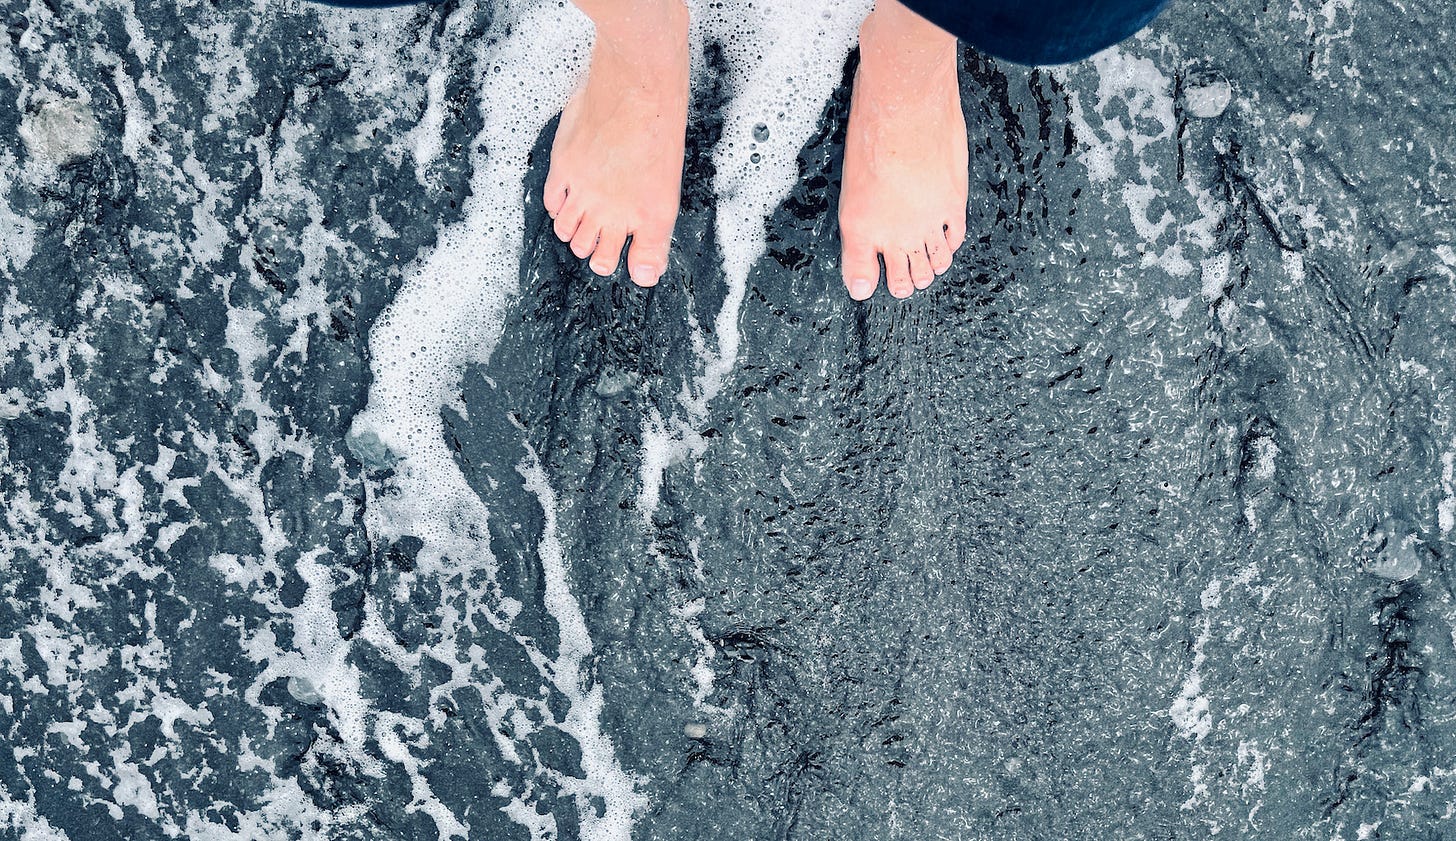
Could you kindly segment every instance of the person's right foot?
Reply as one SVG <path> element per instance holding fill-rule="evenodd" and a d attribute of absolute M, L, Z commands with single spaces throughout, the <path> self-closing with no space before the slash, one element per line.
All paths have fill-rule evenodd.
<path fill-rule="evenodd" d="M 860 62 L 853 86 L 839 207 L 844 281 L 852 298 L 863 301 L 874 293 L 880 274 L 879 257 L 883 255 L 887 287 L 892 296 L 904 299 L 948 269 L 965 236 L 968 183 L 967 129 L 960 102 L 955 38 L 893 0 L 880 0 L 860 30 Z"/>
<path fill-rule="evenodd" d="M 615 272 L 627 237 L 633 238 L 628 259 L 629 277 L 639 286 L 653 286 L 666 269 L 670 242 L 679 206 L 689 90 L 688 13 L 681 0 L 608 0 L 610 12 L 593 14 L 597 32 L 587 79 L 564 109 L 553 145 L 543 201 L 559 238 L 580 258 L 590 257 L 590 269 L 603 277 Z"/>

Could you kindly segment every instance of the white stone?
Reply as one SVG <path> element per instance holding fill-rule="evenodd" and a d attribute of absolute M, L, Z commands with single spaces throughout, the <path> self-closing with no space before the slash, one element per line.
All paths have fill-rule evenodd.
<path fill-rule="evenodd" d="M 61 99 L 45 102 L 35 111 L 24 116 L 18 131 L 32 160 L 52 165 L 58 165 L 90 155 L 97 149 L 99 134 L 98 123 L 86 104 L 74 99 Z"/>
<path fill-rule="evenodd" d="M 1227 80 L 1216 77 L 1184 88 L 1183 95 L 1185 109 L 1194 116 L 1201 118 L 1215 118 L 1224 113 L 1232 99 L 1232 88 Z"/>

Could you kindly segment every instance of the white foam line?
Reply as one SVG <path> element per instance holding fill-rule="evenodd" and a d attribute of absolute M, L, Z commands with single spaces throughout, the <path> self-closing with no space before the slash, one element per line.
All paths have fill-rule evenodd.
<path fill-rule="evenodd" d="M 14 799 L 4 784 L 0 782 L 0 829 L 14 832 L 20 841 L 69 841 L 69 836 L 63 831 L 51 824 L 35 807 L 33 795 L 23 801 Z"/>
<path fill-rule="evenodd" d="M 716 674 L 712 667 L 712 660 L 716 657 L 717 649 L 707 638 L 698 618 L 707 605 L 705 599 L 699 596 L 673 609 L 673 613 L 684 625 L 691 639 L 698 647 L 698 653 L 688 670 L 695 684 L 693 699 L 695 709 L 719 715 L 727 715 L 727 710 L 707 702 L 714 690 Z"/>
<path fill-rule="evenodd" d="M 640 515 L 644 529 L 650 529 L 652 516 L 659 503 L 664 472 L 670 466 L 701 455 L 706 450 L 706 442 L 686 419 L 674 416 L 671 421 L 665 421 L 658 409 L 652 408 L 645 419 L 641 431 L 642 440 L 639 473 L 640 485 L 636 508 Z"/>
<path fill-rule="evenodd" d="M 798 183 L 798 153 L 816 130 L 825 104 L 841 82 L 844 59 L 856 42 L 858 28 L 872 5 L 868 0 L 847 2 L 692 3 L 693 42 L 712 40 L 722 45 L 730 69 L 743 73 L 729 81 L 734 94 L 725 108 L 722 138 L 714 151 L 717 231 L 727 292 L 714 321 L 715 347 L 700 341 L 696 322 L 689 316 L 691 335 L 702 369 L 678 396 L 682 411 L 665 420 L 655 408 L 644 418 L 637 507 L 644 530 L 650 533 L 667 467 L 702 457 L 708 445 L 699 433 L 710 406 L 738 362 L 741 340 L 739 325 L 749 272 L 765 250 L 768 218 Z M 701 599 L 677 604 L 670 610 L 700 651 L 688 668 L 695 710 L 722 716 L 727 711 L 706 702 L 713 689 L 712 658 L 716 653 L 698 618 L 705 606 Z M 663 554 L 649 541 L 648 552 L 660 563 Z"/>
<path fill-rule="evenodd" d="M 592 652 L 592 644 L 584 616 L 570 589 L 566 558 L 557 530 L 557 498 L 541 466 L 535 450 L 526 443 L 527 456 L 517 467 L 527 489 L 537 496 L 544 514 L 544 525 L 538 549 L 544 580 L 544 604 L 559 625 L 559 649 L 551 670 L 553 685 L 571 701 L 564 721 L 557 723 L 561 730 L 575 737 L 581 747 L 581 764 L 585 780 L 562 777 L 562 788 L 576 797 L 585 838 L 603 841 L 630 841 L 634 815 L 649 806 L 645 796 L 636 791 L 637 779 L 620 768 L 610 737 L 601 730 L 600 719 L 604 696 L 600 687 L 592 685 L 581 669 L 584 661 Z M 600 798 L 604 804 L 603 814 L 598 815 L 591 799 Z"/>
<path fill-rule="evenodd" d="M 0 268 L 6 267 L 17 274 L 24 268 L 33 255 L 38 227 L 34 221 L 12 208 L 8 201 L 8 188 L 0 188 Z M 7 149 L 0 153 L 0 184 L 12 185 L 20 178 L 20 169 L 13 154 Z"/>
<path fill-rule="evenodd" d="M 436 62 L 430 71 L 426 85 L 426 104 L 424 112 L 416 126 L 408 134 L 408 144 L 414 160 L 416 179 L 424 187 L 437 187 L 438 178 L 431 178 L 431 168 L 444 153 L 444 134 L 446 85 L 451 71 L 450 62 Z M 463 4 L 444 22 L 443 31 L 453 40 L 460 40 L 474 21 L 476 10 L 472 4 Z"/>
<path fill-rule="evenodd" d="M 490 792 L 495 796 L 510 801 L 500 810 L 513 821 L 527 830 L 530 834 L 530 841 L 557 841 L 557 825 L 552 814 L 542 814 L 518 797 L 513 796 L 509 785 L 503 780 L 498 780 Z"/>
<path fill-rule="evenodd" d="M 722 138 L 714 152 L 717 229 L 727 292 L 714 321 L 715 348 L 695 343 L 703 370 L 678 397 L 684 413 L 665 421 L 655 411 L 646 418 L 639 508 L 645 524 L 650 524 L 665 468 L 687 454 L 700 455 L 706 447 L 695 431 L 706 417 L 709 406 L 736 365 L 741 343 L 739 323 L 749 272 L 765 249 L 767 220 L 798 182 L 798 153 L 818 127 L 820 114 L 841 80 L 844 59 L 856 42 L 858 28 L 872 5 L 866 0 L 843 2 L 697 3 L 693 5 L 694 38 L 720 42 L 732 69 L 747 72 L 729 81 L 734 93 L 724 110 Z"/>
<path fill-rule="evenodd" d="M 1205 691 L 1202 669 L 1207 659 L 1206 646 L 1213 638 L 1213 613 L 1222 606 L 1225 594 L 1232 592 L 1235 587 L 1248 588 L 1261 572 L 1256 564 L 1248 564 L 1230 578 L 1227 587 L 1218 579 L 1211 579 L 1200 595 L 1200 605 L 1203 613 L 1199 633 L 1193 644 L 1194 656 L 1177 697 L 1171 702 L 1168 713 L 1180 736 L 1192 743 L 1190 788 L 1192 794 L 1179 806 L 1182 811 L 1192 811 L 1209 796 L 1209 783 L 1204 780 L 1208 763 L 1198 761 L 1208 755 L 1200 746 L 1202 741 L 1215 727 L 1211 706 Z"/>
<path fill-rule="evenodd" d="M 1212 634 L 1212 611 L 1222 603 L 1222 584 L 1218 579 L 1212 579 L 1201 594 L 1201 603 L 1204 612 L 1199 635 L 1194 644 L 1194 657 L 1179 694 L 1170 705 L 1169 714 L 1180 735 L 1196 744 L 1212 731 L 1212 718 L 1208 699 L 1203 693 L 1201 668 L 1206 660 L 1204 650 Z M 1192 811 L 1208 794 L 1208 785 L 1204 780 L 1207 764 L 1193 761 L 1190 780 L 1191 795 L 1179 806 L 1182 811 Z M 1200 756 L 1195 748 L 1194 760 Z"/>
<path fill-rule="evenodd" d="M 1211 636 L 1212 619 L 1210 611 L 1221 603 L 1221 582 L 1214 578 L 1206 587 L 1201 598 L 1204 611 L 1200 633 L 1194 644 L 1194 657 L 1179 694 L 1170 705 L 1169 715 L 1183 738 L 1200 742 L 1211 731 L 1212 723 L 1208 700 L 1202 693 L 1201 668 L 1206 659 L 1204 649 Z"/>
<path fill-rule="evenodd" d="M 362 755 L 367 731 L 365 716 L 367 705 L 362 702 L 360 670 L 348 660 L 352 644 L 340 636 L 331 599 L 336 588 L 332 568 L 318 561 L 329 554 L 328 549 L 320 546 L 301 555 L 294 568 L 307 586 L 301 602 L 292 612 L 293 639 L 297 654 L 290 653 L 269 666 L 290 677 L 290 691 L 303 699 L 316 694 L 334 711 L 334 722 L 344 742 Z"/>
<path fill-rule="evenodd" d="M 731 66 L 749 71 L 733 82 L 735 94 L 725 108 L 722 139 L 713 154 L 716 170 L 714 189 L 718 197 L 717 229 L 728 293 L 713 323 L 718 347 L 707 358 L 687 407 L 690 417 L 700 420 L 737 362 L 740 339 L 738 325 L 749 271 L 765 249 L 767 219 L 798 182 L 798 153 L 817 128 L 822 109 L 841 81 L 844 59 L 857 40 L 858 27 L 870 9 L 871 2 L 786 1 L 720 4 L 715 8 L 699 8 L 706 30 L 723 43 Z M 762 126 L 769 131 L 766 139 L 755 138 L 755 127 Z"/>
<path fill-rule="evenodd" d="M 392 712 L 380 711 L 374 730 L 375 737 L 385 757 L 403 766 L 411 781 L 411 801 L 405 808 L 406 813 L 422 811 L 434 821 L 440 841 L 448 841 L 455 838 L 469 839 L 469 828 L 458 820 L 435 794 L 422 772 L 422 764 L 411 752 L 408 745 L 399 735 L 401 728 L 427 748 L 430 742 L 421 721 Z"/>
<path fill-rule="evenodd" d="M 591 39 L 589 23 L 573 6 L 549 2 L 502 4 L 492 28 L 503 40 L 482 38 L 475 64 L 484 126 L 472 146 L 471 195 L 464 201 L 462 220 L 441 231 L 437 245 L 407 273 L 401 290 L 370 331 L 373 380 L 367 409 L 355 418 L 351 436 L 364 440 L 373 435 L 395 456 L 395 495 L 371 495 L 370 523 L 380 537 L 412 535 L 424 542 L 416 562 L 420 574 L 449 576 L 482 571 L 492 583 L 496 564 L 489 548 L 488 511 L 445 446 L 440 407 L 458 403 L 463 367 L 488 360 L 503 330 L 506 307 L 516 294 L 525 219 L 521 198 L 528 155 L 545 124 L 559 112 L 581 74 Z M 509 629 L 516 606 L 492 584 L 484 610 L 488 621 L 520 642 L 542 676 L 568 700 L 568 709 L 556 726 L 579 742 L 584 779 L 553 775 L 563 792 L 576 798 L 586 841 L 628 841 L 636 814 L 648 805 L 634 778 L 619 765 L 612 742 L 601 729 L 602 689 L 592 684 L 583 664 L 593 649 L 584 617 L 570 589 L 567 566 L 556 530 L 557 500 L 530 447 L 520 470 L 527 487 L 539 498 L 547 521 L 539 552 L 546 581 L 545 606 L 561 630 L 556 657 L 547 657 L 534 642 Z M 529 830 L 533 838 L 554 838 L 556 825 L 503 785 L 495 792 L 509 802 L 501 811 Z M 511 704 L 497 681 L 481 694 L 496 718 L 504 719 Z M 416 163 L 424 167 L 431 156 L 423 137 L 436 131 L 427 106 Z M 397 744 L 389 755 L 415 777 L 409 752 Z M 455 831 L 438 810 L 433 811 L 442 832 Z M 469 667 L 489 671 L 489 664 L 476 662 L 476 648 Z M 502 753 L 518 763 L 521 757 L 513 748 Z"/>
<path fill-rule="evenodd" d="M 1441 480 L 1441 485 L 1444 497 L 1438 504 L 1438 529 L 1443 536 L 1449 534 L 1456 529 L 1456 442 L 1453 442 L 1453 448 L 1442 455 L 1441 460 L 1442 467 Z"/>
<path fill-rule="evenodd" d="M 371 432 L 401 461 L 395 479 L 402 493 L 393 502 L 381 501 L 379 526 L 394 535 L 413 534 L 427 543 L 420 559 L 424 571 L 441 571 L 439 563 L 492 565 L 482 530 L 488 514 L 445 446 L 439 409 L 458 397 L 461 372 L 466 364 L 488 360 L 502 331 L 506 306 L 515 295 L 525 213 L 520 201 L 528 154 L 542 128 L 563 106 L 582 68 L 566 56 L 585 55 L 591 36 L 585 17 L 568 5 L 542 1 L 521 12 L 521 3 L 502 4 L 492 31 L 512 33 L 494 47 L 480 46 L 476 74 L 484 125 L 473 146 L 471 194 L 463 203 L 463 219 L 441 231 L 436 247 L 407 272 L 403 286 L 370 331 L 373 381 L 367 409 L 355 418 L 353 436 Z"/>

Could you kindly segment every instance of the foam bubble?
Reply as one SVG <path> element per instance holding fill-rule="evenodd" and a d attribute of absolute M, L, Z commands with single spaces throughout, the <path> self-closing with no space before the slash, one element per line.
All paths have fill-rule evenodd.
<path fill-rule="evenodd" d="M 1231 276 L 1231 256 L 1227 253 L 1219 253 L 1201 261 L 1201 292 L 1205 300 L 1212 302 L 1222 297 L 1228 288 Z"/>

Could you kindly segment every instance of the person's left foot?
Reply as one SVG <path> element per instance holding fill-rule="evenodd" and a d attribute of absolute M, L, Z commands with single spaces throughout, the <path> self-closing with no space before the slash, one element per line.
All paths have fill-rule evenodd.
<path fill-rule="evenodd" d="M 883 255 L 887 289 L 896 298 L 905 298 L 947 270 L 965 235 L 968 182 L 968 146 L 965 120 L 961 109 L 954 37 L 892 0 L 880 0 L 860 30 L 860 63 L 853 86 L 839 207 L 844 281 L 852 298 L 863 301 L 874 293 L 880 274 L 879 257 Z"/>

